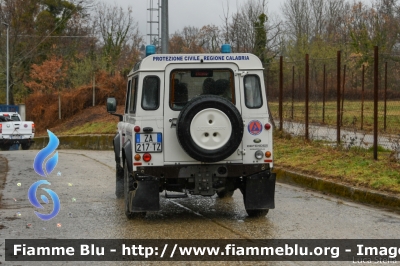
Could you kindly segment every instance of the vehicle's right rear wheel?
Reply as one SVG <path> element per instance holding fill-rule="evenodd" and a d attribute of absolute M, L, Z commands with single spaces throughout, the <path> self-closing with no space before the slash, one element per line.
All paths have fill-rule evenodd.
<path fill-rule="evenodd" d="M 217 192 L 218 197 L 221 198 L 228 198 L 233 196 L 234 192 L 234 190 L 223 190 L 219 192 Z"/>
<path fill-rule="evenodd" d="M 246 211 L 249 217 L 263 217 L 267 215 L 269 211 L 269 209 L 246 209 Z M 244 202 L 246 199 L 246 193 L 244 188 L 240 188 L 241 193 L 242 191 L 243 197 Z"/>
<path fill-rule="evenodd" d="M 269 209 L 262 209 L 252 210 L 248 210 L 246 209 L 247 214 L 251 217 L 263 217 L 267 215 L 269 211 Z"/>
<path fill-rule="evenodd" d="M 130 193 L 130 191 L 135 190 L 134 181 L 134 179 L 131 173 L 129 173 L 129 172 L 126 161 L 124 163 L 124 204 L 126 217 L 129 219 L 139 218 L 143 218 L 146 216 L 146 212 L 131 212 L 129 207 L 131 202 Z"/>

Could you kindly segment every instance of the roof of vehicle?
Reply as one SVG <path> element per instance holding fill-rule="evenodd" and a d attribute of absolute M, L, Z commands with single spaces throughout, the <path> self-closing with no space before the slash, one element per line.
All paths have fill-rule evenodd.
<path fill-rule="evenodd" d="M 228 62 L 236 64 L 240 70 L 262 70 L 263 68 L 262 64 L 260 60 L 257 56 L 247 53 L 222 53 L 218 54 L 154 54 L 148 56 L 138 63 L 134 67 L 129 74 L 130 75 L 139 70 L 142 71 L 164 71 L 166 67 L 170 64 L 191 64 L 198 63 L 196 64 L 205 63 L 226 63 Z"/>

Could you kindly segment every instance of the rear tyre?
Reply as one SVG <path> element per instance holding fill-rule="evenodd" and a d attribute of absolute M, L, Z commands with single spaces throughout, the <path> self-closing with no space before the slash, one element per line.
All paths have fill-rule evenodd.
<path fill-rule="evenodd" d="M 126 161 L 124 163 L 124 170 L 123 168 L 124 174 L 124 202 L 125 214 L 128 219 L 143 218 L 146 216 L 146 212 L 131 212 L 129 207 L 131 199 L 130 198 L 130 192 L 135 190 L 134 181 L 134 179 L 131 173 L 129 173 L 129 172 Z"/>
<path fill-rule="evenodd" d="M 116 164 L 116 189 L 115 194 L 118 199 L 124 198 L 124 169 L 118 164 Z"/>
<path fill-rule="evenodd" d="M 255 210 L 247 210 L 246 208 L 246 211 L 250 218 L 251 217 L 263 217 L 267 215 L 269 211 L 269 209 Z"/>
<path fill-rule="evenodd" d="M 217 192 L 218 197 L 221 198 L 229 198 L 233 196 L 234 192 L 234 190 L 223 190 L 219 192 Z"/>
<path fill-rule="evenodd" d="M 263 217 L 267 215 L 269 211 L 269 209 L 246 209 L 246 211 L 249 217 L 255 218 L 258 217 Z M 246 197 L 245 188 L 240 188 L 241 193 L 242 191 L 243 197 L 244 203 L 246 199 Z"/>

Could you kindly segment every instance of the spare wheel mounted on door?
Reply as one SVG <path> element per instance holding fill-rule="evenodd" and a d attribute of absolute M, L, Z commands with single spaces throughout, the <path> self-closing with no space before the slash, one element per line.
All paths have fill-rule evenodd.
<path fill-rule="evenodd" d="M 212 95 L 203 95 L 193 99 L 186 104 L 181 111 L 177 121 L 176 131 L 178 140 L 181 146 L 189 156 L 196 160 L 204 162 L 217 162 L 225 159 L 234 153 L 239 146 L 242 140 L 244 127 L 241 115 L 235 106 L 229 101 L 223 97 Z"/>

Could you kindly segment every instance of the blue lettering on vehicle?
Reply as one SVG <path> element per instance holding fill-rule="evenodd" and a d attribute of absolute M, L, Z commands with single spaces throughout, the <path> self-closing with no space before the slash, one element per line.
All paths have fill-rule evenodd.
<path fill-rule="evenodd" d="M 249 56 L 241 56 L 235 55 L 237 56 L 227 56 L 227 60 L 238 60 L 238 61 L 242 60 L 242 61 L 246 60 L 250 60 Z"/>
<path fill-rule="evenodd" d="M 183 61 L 183 57 L 181 56 L 153 56 L 153 61 L 159 61 L 157 62 L 166 61 Z"/>
<path fill-rule="evenodd" d="M 216 61 L 218 60 L 223 61 L 225 60 L 225 56 L 204 56 L 204 61 Z"/>
<path fill-rule="evenodd" d="M 199 61 L 200 60 L 200 56 L 186 56 L 184 57 L 185 61 Z"/>
<path fill-rule="evenodd" d="M 202 57 L 197 55 L 198 56 L 153 56 L 153 61 L 159 62 L 180 61 L 199 61 L 202 59 L 205 61 L 246 61 L 250 60 L 250 57 L 246 55 L 234 55 L 224 56 L 220 55 L 210 56 L 203 56 L 203 59 Z"/>

